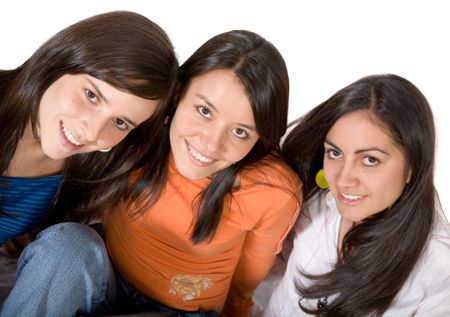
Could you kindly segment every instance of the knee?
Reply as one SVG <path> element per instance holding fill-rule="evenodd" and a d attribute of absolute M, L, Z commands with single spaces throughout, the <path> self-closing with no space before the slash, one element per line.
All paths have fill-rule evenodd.
<path fill-rule="evenodd" d="M 93 229 L 88 226 L 77 223 L 71 223 L 67 222 L 51 226 L 40 232 L 37 236 L 36 240 L 29 245 L 24 251 L 22 255 L 23 260 L 29 257 L 35 257 L 40 255 L 47 258 L 50 255 L 56 259 L 58 256 L 62 256 L 66 258 L 73 256 L 78 258 L 87 257 L 91 257 L 100 258 L 107 257 L 107 255 L 103 240 L 99 234 Z"/>
<path fill-rule="evenodd" d="M 93 229 L 89 226 L 78 223 L 68 222 L 57 224 L 47 228 L 42 231 L 37 235 L 37 239 L 42 240 L 50 239 L 51 240 L 61 240 L 63 241 L 68 240 L 83 243 L 90 242 L 97 243 L 102 241 L 102 239 L 98 233 Z"/>

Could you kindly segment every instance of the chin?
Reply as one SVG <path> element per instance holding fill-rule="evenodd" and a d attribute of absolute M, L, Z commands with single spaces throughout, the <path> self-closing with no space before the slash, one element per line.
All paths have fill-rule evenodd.
<path fill-rule="evenodd" d="M 186 178 L 193 181 L 196 181 L 206 178 L 207 176 L 196 174 L 190 173 L 186 173 L 180 172 L 181 175 Z"/>
<path fill-rule="evenodd" d="M 43 149 L 44 154 L 49 158 L 53 160 L 59 160 L 67 158 L 69 156 L 66 154 L 64 154 L 60 152 L 48 150 Z"/>
<path fill-rule="evenodd" d="M 179 168 L 177 167 L 179 173 L 184 177 L 191 180 L 196 181 L 209 177 L 212 174 L 208 173 L 205 173 L 205 171 L 199 171 L 195 168 L 190 167 L 192 166 L 188 166 L 185 168 Z"/>
<path fill-rule="evenodd" d="M 59 154 L 54 151 L 49 150 L 44 147 L 42 147 L 42 152 L 43 150 L 44 155 L 51 159 L 56 160 L 62 158 L 59 156 L 61 156 L 59 152 Z"/>
<path fill-rule="evenodd" d="M 48 157 L 53 160 L 59 160 L 64 159 L 68 157 L 67 155 L 50 155 L 46 154 L 47 156 Z"/>

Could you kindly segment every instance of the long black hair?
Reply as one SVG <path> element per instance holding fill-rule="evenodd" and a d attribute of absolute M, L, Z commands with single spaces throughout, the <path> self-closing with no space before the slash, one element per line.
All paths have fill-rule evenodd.
<path fill-rule="evenodd" d="M 202 45 L 180 68 L 179 82 L 172 110 L 170 116 L 176 111 L 176 106 L 193 78 L 213 70 L 221 69 L 232 70 L 244 86 L 250 102 L 254 116 L 259 139 L 249 153 L 241 160 L 217 173 L 209 185 L 201 194 L 198 213 L 191 237 L 194 244 L 213 237 L 221 218 L 225 195 L 231 192 L 234 181 L 241 170 L 247 166 L 261 159 L 270 153 L 277 153 L 279 149 L 279 142 L 286 130 L 288 113 L 289 81 L 287 70 L 284 60 L 278 50 L 268 41 L 256 33 L 242 30 L 235 30 L 215 36 Z M 143 174 L 134 184 L 131 198 L 136 200 L 139 196 L 151 206 L 158 198 L 166 180 L 168 157 L 170 152 L 169 131 L 169 124 L 162 133 L 158 151 L 150 154 Z M 146 192 L 145 198 L 141 193 Z"/>
<path fill-rule="evenodd" d="M 136 13 L 124 11 L 117 11 L 97 15 L 78 22 L 64 29 L 49 39 L 22 65 L 15 70 L 0 70 L 0 122 L 0 151 L 2 155 L 0 159 L 0 175 L 6 171 L 27 125 L 31 122 L 33 133 L 37 139 L 38 113 L 41 98 L 50 85 L 65 74 L 87 74 L 105 82 L 118 89 L 140 97 L 160 101 L 158 109 L 154 115 L 135 129 L 109 153 L 94 152 L 75 155 L 66 159 L 62 173 L 63 177 L 54 208 L 55 221 L 62 220 L 66 211 L 84 210 L 74 217 L 80 219 L 85 217 L 90 218 L 107 203 L 114 203 L 126 187 L 129 174 L 145 151 L 154 141 L 152 132 L 162 126 L 163 115 L 167 112 L 175 87 L 178 69 L 178 62 L 171 42 L 166 33 L 156 24 L 143 16 Z"/>
<path fill-rule="evenodd" d="M 434 176 L 435 130 L 432 112 L 426 98 L 412 83 L 396 75 L 386 74 L 365 77 L 340 90 L 330 98 L 293 123 L 294 127 L 286 138 L 282 148 L 283 156 L 304 182 L 304 197 L 310 198 L 319 191 L 314 182 L 314 176 L 323 167 L 324 148 L 323 143 L 328 132 L 337 120 L 347 113 L 359 110 L 367 111 L 387 127 L 394 142 L 403 150 L 408 166 L 412 172 L 410 180 L 401 195 L 393 206 L 363 221 L 351 229 L 344 237 L 341 255 L 331 272 L 321 275 L 311 275 L 301 272 L 305 276 L 314 282 L 309 288 L 297 281 L 297 288 L 301 297 L 299 305 L 305 312 L 330 316 L 380 316 L 386 311 L 412 271 L 427 241 L 434 219 L 435 197 Z M 320 309 L 310 310 L 301 305 L 301 299 L 320 299 L 335 295 L 334 299 Z"/>

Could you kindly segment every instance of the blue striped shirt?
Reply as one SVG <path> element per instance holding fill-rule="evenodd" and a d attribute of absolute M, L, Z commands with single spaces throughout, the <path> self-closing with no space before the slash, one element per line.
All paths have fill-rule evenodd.
<path fill-rule="evenodd" d="M 0 207 L 2 212 L 9 216 L 0 215 L 0 247 L 7 239 L 24 234 L 33 229 L 43 221 L 47 215 L 50 206 L 56 194 L 61 179 L 61 175 L 52 176 L 37 178 L 11 177 L 0 176 Z"/>

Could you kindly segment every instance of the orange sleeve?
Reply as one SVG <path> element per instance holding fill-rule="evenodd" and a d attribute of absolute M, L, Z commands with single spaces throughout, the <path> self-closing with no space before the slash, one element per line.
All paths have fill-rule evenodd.
<path fill-rule="evenodd" d="M 300 197 L 276 187 L 266 187 L 268 190 L 262 190 L 257 197 L 253 197 L 250 203 L 246 202 L 247 207 L 262 211 L 262 216 L 256 224 L 247 234 L 246 238 L 238 264 L 234 274 L 223 312 L 227 316 L 239 317 L 248 315 L 253 304 L 252 299 L 253 292 L 259 284 L 263 280 L 273 264 L 276 254 L 281 251 L 282 242 L 292 227 L 296 220 L 299 213 L 300 205 L 299 207 Z M 297 189 L 297 194 L 301 191 Z"/>

